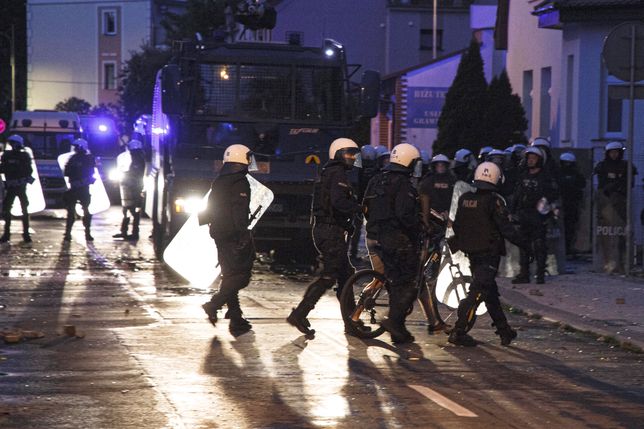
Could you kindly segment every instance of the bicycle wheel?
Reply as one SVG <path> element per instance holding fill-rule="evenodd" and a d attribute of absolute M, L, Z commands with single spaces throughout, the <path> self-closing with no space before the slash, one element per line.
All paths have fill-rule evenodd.
<path fill-rule="evenodd" d="M 429 300 L 431 315 L 435 324 L 438 324 L 442 323 L 454 326 L 457 319 L 457 309 L 453 309 L 442 303 L 437 300 L 435 288 L 436 286 L 436 280 L 426 279 L 426 285 L 429 291 Z M 468 313 L 468 318 L 466 328 L 466 332 L 472 329 L 476 321 L 477 315 L 473 310 Z"/>
<path fill-rule="evenodd" d="M 388 285 L 385 276 L 373 270 L 360 270 L 350 277 L 344 286 L 340 298 L 341 310 L 346 329 L 350 334 L 362 338 L 374 338 L 382 334 L 385 330 L 380 326 L 380 322 L 386 317 L 389 307 L 389 295 L 387 289 Z"/>

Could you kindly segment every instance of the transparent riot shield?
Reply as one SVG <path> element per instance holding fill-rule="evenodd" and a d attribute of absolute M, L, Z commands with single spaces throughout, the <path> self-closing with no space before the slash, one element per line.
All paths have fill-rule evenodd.
<path fill-rule="evenodd" d="M 624 262 L 623 258 L 626 248 L 626 197 L 617 193 L 606 195 L 602 192 L 598 192 L 595 199 L 596 207 L 595 246 L 595 253 L 597 257 L 598 268 L 608 273 L 614 273 L 623 272 Z"/>
<path fill-rule="evenodd" d="M 443 303 L 452 309 L 458 308 L 459 302 L 466 297 L 470 285 L 472 280 L 469 260 L 463 252 L 458 251 L 453 254 L 445 242 L 442 247 L 442 257 L 436 284 L 436 296 L 439 302 Z M 454 221 L 458 207 L 458 199 L 465 193 L 476 189 L 472 186 L 462 181 L 459 181 L 455 184 L 453 193 L 449 216 L 450 225 Z M 482 302 L 477 309 L 476 315 L 486 314 L 487 310 Z M 453 229 L 449 225 L 446 231 L 446 239 L 454 235 Z"/>
<path fill-rule="evenodd" d="M 210 237 L 208 224 L 199 226 L 198 213 L 193 213 L 184 224 L 164 251 L 163 258 L 166 264 L 197 288 L 207 288 L 216 280 L 221 271 L 218 261 L 217 249 L 214 240 Z M 251 176 L 247 175 L 251 190 L 250 210 L 251 222 L 248 229 L 252 229 L 273 201 L 274 195 L 272 191 Z M 206 208 L 210 190 L 201 200 L 201 207 Z"/>
<path fill-rule="evenodd" d="M 24 151 L 29 154 L 31 161 L 31 166 L 33 171 L 32 176 L 35 179 L 33 183 L 27 185 L 26 192 L 29 203 L 27 210 L 29 214 L 40 212 L 45 209 L 46 204 L 35 160 L 31 148 L 25 146 Z M 11 209 L 11 216 L 22 216 L 22 209 L 16 198 Z M 7 150 L 11 150 L 11 146 L 7 144 Z"/>
<path fill-rule="evenodd" d="M 94 173 L 95 182 L 89 186 L 89 190 L 91 197 L 90 204 L 88 208 L 90 213 L 93 215 L 109 209 L 111 204 L 100 175 L 96 167 Z M 74 153 L 73 151 L 59 155 L 57 159 L 59 165 L 62 171 L 64 172 L 66 164 Z M 79 216 L 83 215 L 82 209 L 79 203 L 76 206 L 76 211 Z M 65 175 L 65 181 L 68 188 L 70 188 L 69 178 Z"/>

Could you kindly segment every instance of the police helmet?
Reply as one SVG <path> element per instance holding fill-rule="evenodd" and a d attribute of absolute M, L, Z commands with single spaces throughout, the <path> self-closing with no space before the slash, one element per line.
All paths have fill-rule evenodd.
<path fill-rule="evenodd" d="M 348 152 L 356 154 L 360 152 L 359 146 L 352 140 L 348 138 L 338 138 L 333 141 L 330 146 L 329 151 L 329 159 L 334 160 L 343 160 L 343 154 Z"/>
<path fill-rule="evenodd" d="M 12 148 L 18 150 L 23 148 L 24 146 L 24 140 L 22 136 L 15 134 L 10 136 L 9 136 L 7 140 L 11 144 Z"/>
<path fill-rule="evenodd" d="M 506 147 L 503 151 L 507 154 L 512 154 L 512 153 L 514 150 L 514 146 L 508 146 L 510 147 Z"/>
<path fill-rule="evenodd" d="M 88 149 L 88 142 L 84 139 L 80 138 L 77 138 L 72 142 L 72 146 L 77 147 L 75 148 L 81 149 L 87 151 Z"/>
<path fill-rule="evenodd" d="M 464 164 L 468 164 L 470 161 L 471 157 L 473 154 L 470 150 L 463 148 L 458 150 L 457 150 L 454 157 L 454 161 L 457 163 Z"/>
<path fill-rule="evenodd" d="M 560 155 L 560 161 L 563 162 L 568 162 L 572 163 L 576 162 L 576 158 L 574 154 L 570 152 L 565 152 Z"/>
<path fill-rule="evenodd" d="M 445 163 L 449 163 L 450 161 L 448 157 L 446 155 L 442 154 L 437 154 L 439 155 L 435 155 L 431 160 L 431 164 L 434 164 L 442 162 Z"/>
<path fill-rule="evenodd" d="M 374 149 L 376 149 L 376 157 L 379 158 L 383 157 L 384 156 L 390 156 L 390 152 L 389 151 L 386 147 L 382 146 L 378 146 Z"/>
<path fill-rule="evenodd" d="M 607 143 L 605 147 L 605 152 L 607 152 L 611 150 L 625 150 L 625 148 L 623 144 L 621 142 L 617 141 L 613 141 L 608 143 Z"/>
<path fill-rule="evenodd" d="M 224 153 L 223 160 L 224 163 L 237 163 L 247 165 L 249 165 L 251 161 L 251 151 L 247 146 L 239 144 L 234 144 L 227 147 Z"/>
<path fill-rule="evenodd" d="M 518 153 L 522 152 L 526 149 L 526 145 L 519 143 L 518 143 L 512 146 L 512 152 L 514 153 Z"/>
<path fill-rule="evenodd" d="M 410 144 L 404 143 L 395 146 L 391 152 L 390 161 L 392 164 L 396 164 L 407 168 L 414 167 L 414 161 L 420 159 L 420 153 L 418 149 Z"/>
<path fill-rule="evenodd" d="M 377 153 L 375 148 L 373 146 L 369 145 L 365 145 L 361 147 L 361 156 L 364 161 L 375 161 Z"/>
<path fill-rule="evenodd" d="M 474 179 L 473 183 L 477 188 L 481 189 L 492 190 L 496 190 L 499 182 L 502 176 L 500 168 L 494 163 L 487 161 L 480 164 L 476 169 L 474 175 Z"/>
<path fill-rule="evenodd" d="M 137 139 L 133 139 L 129 141 L 127 145 L 129 150 L 131 150 L 142 149 L 143 145 L 141 141 Z"/>
<path fill-rule="evenodd" d="M 537 165 L 541 166 L 545 164 L 546 156 L 543 150 L 538 147 L 533 146 L 529 146 L 524 152 L 524 155 L 527 160 L 528 154 L 533 154 L 539 156 L 540 160 L 539 164 Z"/>
<path fill-rule="evenodd" d="M 479 152 L 479 158 L 485 158 L 489 152 L 490 152 L 494 149 L 490 146 L 484 146 L 486 147 L 482 147 Z"/>
<path fill-rule="evenodd" d="M 547 138 L 543 137 L 537 137 L 531 141 L 531 146 L 536 147 L 550 148 L 551 146 L 550 142 Z"/>

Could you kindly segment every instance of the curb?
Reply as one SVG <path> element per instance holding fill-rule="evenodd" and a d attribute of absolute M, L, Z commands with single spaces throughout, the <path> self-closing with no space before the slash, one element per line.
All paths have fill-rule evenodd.
<path fill-rule="evenodd" d="M 509 311 L 514 314 L 521 314 L 529 318 L 541 319 L 553 324 L 564 330 L 572 332 L 576 332 L 592 336 L 598 341 L 602 341 L 608 344 L 618 346 L 623 349 L 636 353 L 644 353 L 644 340 L 630 338 L 625 335 L 583 322 L 573 315 L 566 317 L 563 315 L 569 314 L 562 310 L 550 308 L 529 299 L 519 292 L 504 288 L 501 289 L 502 300 L 509 307 Z"/>

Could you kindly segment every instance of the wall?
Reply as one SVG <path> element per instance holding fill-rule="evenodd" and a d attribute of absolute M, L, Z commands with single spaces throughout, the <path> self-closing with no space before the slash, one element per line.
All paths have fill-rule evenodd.
<path fill-rule="evenodd" d="M 99 68 L 100 61 L 98 36 L 101 29 L 98 17 L 98 8 L 108 6 L 120 6 L 122 21 L 119 26 L 122 30 L 120 52 L 122 62 L 130 57 L 130 51 L 138 49 L 142 42 L 148 39 L 150 28 L 150 5 L 149 1 L 129 2 L 109 1 L 80 3 L 69 0 L 29 0 L 27 12 L 28 28 L 28 59 L 27 108 L 31 110 L 36 109 L 53 109 L 56 103 L 72 96 L 84 99 L 94 105 L 99 104 L 99 89 L 102 84 L 101 78 L 102 72 Z"/>

